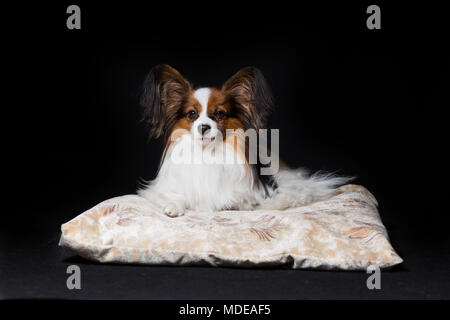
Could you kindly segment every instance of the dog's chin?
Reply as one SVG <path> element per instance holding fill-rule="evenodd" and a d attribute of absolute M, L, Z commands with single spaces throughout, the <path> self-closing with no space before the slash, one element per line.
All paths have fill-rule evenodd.
<path fill-rule="evenodd" d="M 209 145 L 211 143 L 215 142 L 216 137 L 200 137 L 196 139 L 201 143 L 201 144 L 205 146 L 205 145 Z"/>

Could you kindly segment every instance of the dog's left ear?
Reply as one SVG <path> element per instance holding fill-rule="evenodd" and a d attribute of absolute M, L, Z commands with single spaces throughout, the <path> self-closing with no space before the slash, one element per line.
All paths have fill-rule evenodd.
<path fill-rule="evenodd" d="M 273 98 L 268 85 L 261 71 L 254 67 L 245 67 L 232 76 L 229 80 L 226 81 L 222 87 L 222 89 L 226 96 L 228 101 L 238 110 L 242 120 L 247 128 L 261 129 L 266 127 L 268 119 L 273 109 Z"/>

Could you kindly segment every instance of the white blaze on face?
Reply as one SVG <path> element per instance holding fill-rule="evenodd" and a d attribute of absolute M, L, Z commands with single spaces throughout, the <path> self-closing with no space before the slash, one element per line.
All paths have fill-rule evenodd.
<path fill-rule="evenodd" d="M 202 140 L 203 143 L 208 143 L 217 135 L 218 131 L 216 122 L 212 119 L 208 117 L 208 103 L 211 92 L 210 88 L 201 88 L 194 91 L 194 96 L 199 102 L 201 106 L 201 111 L 198 118 L 194 122 L 191 128 L 191 133 L 195 139 Z M 202 125 L 206 125 L 210 126 L 210 130 L 206 132 L 203 137 L 200 129 Z"/>

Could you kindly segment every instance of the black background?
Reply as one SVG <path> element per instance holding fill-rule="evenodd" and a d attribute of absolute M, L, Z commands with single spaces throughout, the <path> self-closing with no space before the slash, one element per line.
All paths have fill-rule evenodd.
<path fill-rule="evenodd" d="M 7 209 L 2 210 L 0 266 L 0 297 L 14 298 L 286 299 L 313 298 L 449 298 L 450 259 L 447 194 L 448 141 L 449 69 L 448 33 L 443 9 L 435 5 L 402 3 L 396 6 L 378 2 L 382 12 L 382 30 L 368 30 L 366 8 L 373 3 L 300 5 L 287 2 L 247 4 L 240 2 L 167 4 L 109 3 L 76 2 L 22 4 L 6 11 L 5 58 L 3 120 L 4 181 Z M 280 129 L 280 152 L 283 159 L 292 166 L 356 176 L 355 183 L 365 185 L 378 199 L 381 217 L 388 230 L 393 246 L 406 262 L 382 274 L 382 291 L 367 291 L 364 273 L 260 269 L 161 267 L 99 265 L 76 257 L 57 246 L 60 225 L 105 199 L 135 192 L 142 180 L 152 179 L 155 175 L 162 149 L 161 141 L 149 141 L 138 105 L 138 89 L 149 69 L 158 63 L 169 63 L 198 86 L 219 86 L 240 68 L 250 65 L 260 68 L 268 80 L 276 100 L 276 109 L 270 127 Z M 76 263 L 83 269 L 83 290 L 76 292 L 65 289 L 66 266 Z M 66 6 L 76 3 L 81 6 L 82 30 L 66 29 Z"/>

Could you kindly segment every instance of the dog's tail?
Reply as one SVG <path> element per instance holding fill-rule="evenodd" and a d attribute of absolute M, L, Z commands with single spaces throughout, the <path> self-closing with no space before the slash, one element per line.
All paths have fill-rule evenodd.
<path fill-rule="evenodd" d="M 272 176 L 273 181 L 270 194 L 258 207 L 258 209 L 281 210 L 288 208 L 303 206 L 319 201 L 327 199 L 334 195 L 337 187 L 342 185 L 354 179 L 354 177 L 343 177 L 330 173 L 326 173 L 320 172 L 310 175 L 303 169 L 293 169 L 283 166 L 278 172 Z"/>

